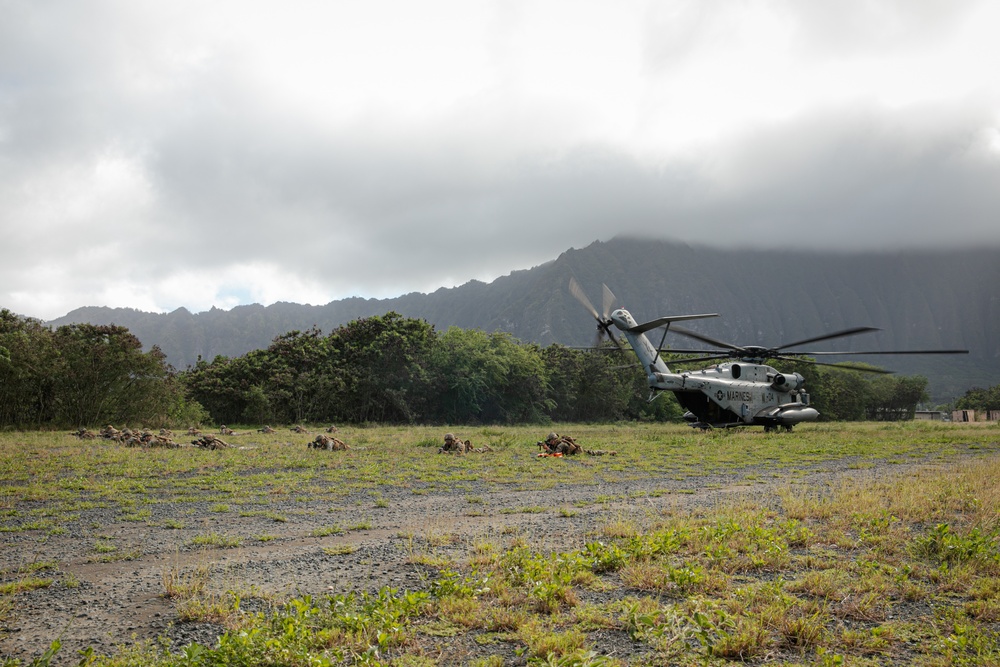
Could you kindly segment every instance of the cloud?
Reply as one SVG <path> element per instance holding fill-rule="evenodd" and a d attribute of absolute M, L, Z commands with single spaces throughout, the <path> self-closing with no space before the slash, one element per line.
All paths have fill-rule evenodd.
<path fill-rule="evenodd" d="M 349 296 L 384 297 L 491 278 L 550 260 L 566 249 L 627 232 L 723 246 L 853 249 L 997 244 L 998 90 L 981 75 L 988 5 L 850 2 L 846 17 L 829 17 L 823 8 L 776 1 L 747 3 L 565 4 L 431 3 L 418 9 L 395 1 L 353 6 L 221 4 L 10 3 L 12 20 L 0 25 L 0 252 L 0 306 L 49 319 L 81 305 L 130 306 L 150 310 L 225 308 L 245 300 L 320 303 Z M 877 40 L 886 29 L 894 37 L 884 49 Z"/>

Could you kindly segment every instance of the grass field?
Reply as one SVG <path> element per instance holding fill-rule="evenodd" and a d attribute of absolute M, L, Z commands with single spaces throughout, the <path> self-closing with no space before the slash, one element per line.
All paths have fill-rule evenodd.
<path fill-rule="evenodd" d="M 980 424 L 907 423 L 903 424 L 816 424 L 773 435 L 754 430 L 700 433 L 679 425 L 557 425 L 589 449 L 615 450 L 617 455 L 557 461 L 535 457 L 545 427 L 450 427 L 446 429 L 494 451 L 460 457 L 436 454 L 444 427 L 347 427 L 337 434 L 353 448 L 345 453 L 306 450 L 309 437 L 286 430 L 267 436 L 250 430 L 224 439 L 238 447 L 223 450 L 126 448 L 116 443 L 42 432 L 0 433 L 0 650 L 9 664 L 192 665 L 623 665 L 627 664 L 1000 665 L 1000 527 L 998 523 L 1000 427 Z M 223 634 L 220 640 L 182 647 L 152 637 L 122 638 L 116 650 L 78 656 L 79 642 L 52 654 L 66 636 L 30 629 L 32 618 L 82 590 L 97 590 L 89 578 L 126 562 L 161 569 L 157 594 L 174 625 L 209 623 Z M 377 568 L 365 560 L 370 549 L 387 542 L 401 546 L 403 565 L 420 574 L 419 587 L 367 586 L 269 591 L 221 566 L 222 560 L 254 560 L 268 548 L 288 559 L 306 554 L 322 567 Z M 448 520 L 420 515 L 437 506 L 449 507 Z M 170 553 L 195 555 L 170 564 Z"/>

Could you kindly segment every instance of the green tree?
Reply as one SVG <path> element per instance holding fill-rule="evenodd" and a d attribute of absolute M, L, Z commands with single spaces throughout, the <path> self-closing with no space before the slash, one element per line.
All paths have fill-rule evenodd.
<path fill-rule="evenodd" d="M 983 388 L 975 387 L 967 390 L 965 394 L 956 401 L 954 408 L 964 410 L 974 410 L 978 412 L 995 411 L 1000 409 L 1000 384 L 987 388 Z"/>
<path fill-rule="evenodd" d="M 545 359 L 550 375 L 550 397 L 554 405 L 551 411 L 552 418 L 561 421 L 601 422 L 632 418 L 655 411 L 646 400 L 649 392 L 645 375 L 637 368 L 622 363 L 625 358 L 621 353 L 609 350 L 574 350 L 555 345 L 545 349 Z"/>
<path fill-rule="evenodd" d="M 447 423 L 476 422 L 487 423 L 543 422 L 552 403 L 548 396 L 548 373 L 541 350 L 537 346 L 520 344 L 509 333 L 499 332 L 489 334 L 480 330 L 466 330 L 451 326 L 440 338 L 431 358 L 432 372 L 436 382 L 434 420 Z"/>
<path fill-rule="evenodd" d="M 368 421 L 406 423 L 420 420 L 425 412 L 431 383 L 427 368 L 436 340 L 434 328 L 424 320 L 405 318 L 397 313 L 391 312 L 385 315 L 358 319 L 330 333 L 329 344 L 337 359 L 337 368 L 344 383 L 336 413 L 341 420 L 355 423 Z"/>
<path fill-rule="evenodd" d="M 52 331 L 39 320 L 21 317 L 3 308 L 0 312 L 0 374 L 0 427 L 23 426 L 39 427 L 52 422 L 55 416 L 55 387 L 53 369 L 59 357 L 55 344 Z"/>
<path fill-rule="evenodd" d="M 864 375 L 856 371 L 835 369 L 831 367 L 822 369 L 816 368 L 812 371 L 808 386 L 811 404 L 818 409 L 824 421 L 859 421 L 865 419 L 865 408 L 868 392 L 868 381 Z"/>
<path fill-rule="evenodd" d="M 865 404 L 866 416 L 869 420 L 884 421 L 898 421 L 912 419 L 918 402 L 927 401 L 927 379 L 921 376 L 911 376 L 895 377 L 887 375 L 881 375 L 869 381 Z"/>
<path fill-rule="evenodd" d="M 132 423 L 152 419 L 165 420 L 175 396 L 166 380 L 171 375 L 164 356 L 157 347 L 143 353 L 141 342 L 124 327 L 113 325 L 74 324 L 59 327 L 54 333 L 54 341 L 60 358 L 55 370 L 55 389 L 57 396 L 57 419 L 62 423 L 77 425 L 90 425 L 106 422 Z"/>

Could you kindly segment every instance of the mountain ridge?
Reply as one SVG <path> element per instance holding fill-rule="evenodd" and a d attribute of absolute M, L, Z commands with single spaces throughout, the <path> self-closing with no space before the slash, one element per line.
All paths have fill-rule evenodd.
<path fill-rule="evenodd" d="M 193 313 L 182 307 L 168 313 L 148 313 L 131 308 L 82 307 L 48 323 L 54 326 L 73 322 L 127 326 L 148 347 L 158 345 L 177 369 L 217 355 L 236 356 L 268 345 L 276 335 L 315 326 L 326 332 L 355 319 L 395 311 L 405 316 L 424 319 L 441 330 L 451 326 L 508 332 L 522 341 L 547 344 L 588 345 L 594 338 L 594 320 L 567 292 L 569 277 L 574 275 L 596 304 L 605 282 L 640 322 L 669 314 L 719 312 L 721 317 L 693 323 L 688 327 L 718 339 L 739 344 L 779 345 L 855 326 L 881 327 L 880 333 L 833 342 L 833 349 L 970 349 L 970 355 L 869 357 L 864 359 L 903 373 L 927 375 L 935 398 L 956 396 L 973 386 L 992 386 L 1000 373 L 1000 300 L 1000 249 L 936 250 L 897 252 L 834 253 L 735 249 L 726 250 L 632 237 L 618 237 L 579 249 L 572 248 L 540 266 L 512 272 L 489 283 L 474 281 L 428 293 L 413 292 L 388 299 L 349 298 L 318 306 L 279 302 L 266 306 L 252 304 Z M 691 347 L 683 338 L 671 335 L 666 342 L 675 347 Z"/>

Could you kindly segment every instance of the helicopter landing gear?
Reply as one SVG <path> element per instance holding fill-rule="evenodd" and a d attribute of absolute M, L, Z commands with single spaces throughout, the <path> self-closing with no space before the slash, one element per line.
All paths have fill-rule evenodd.
<path fill-rule="evenodd" d="M 775 431 L 779 429 L 778 425 L 764 425 L 764 433 L 770 433 Z M 785 432 L 792 432 L 794 426 L 790 424 L 785 424 L 780 426 L 781 429 Z"/>

